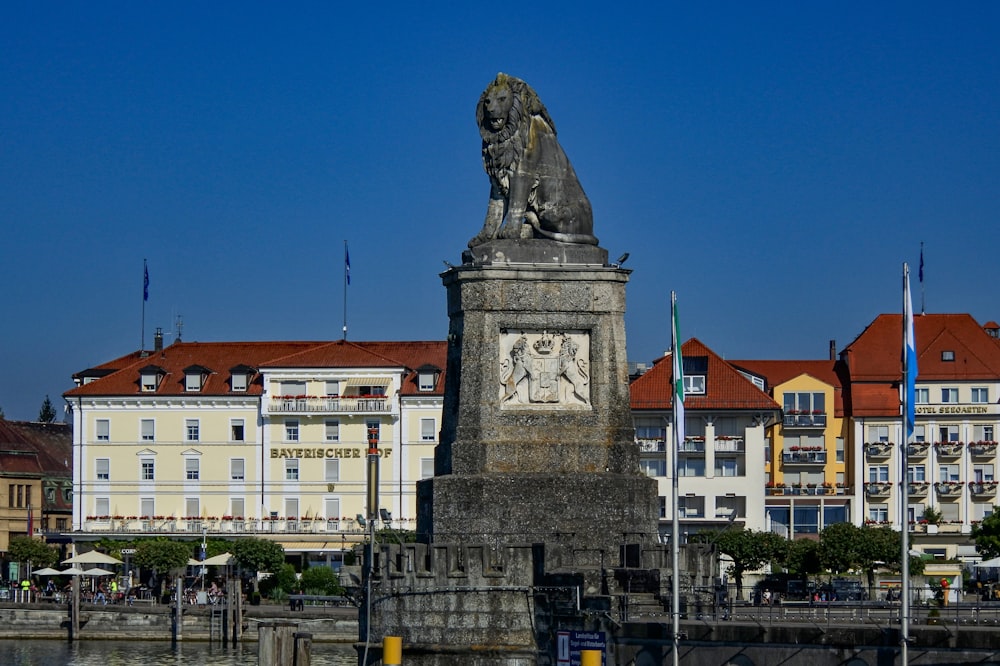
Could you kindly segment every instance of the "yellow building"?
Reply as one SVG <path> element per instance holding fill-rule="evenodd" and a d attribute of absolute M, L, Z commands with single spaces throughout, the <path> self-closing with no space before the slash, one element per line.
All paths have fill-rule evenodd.
<path fill-rule="evenodd" d="M 354 516 L 366 513 L 368 448 L 376 443 L 380 462 L 379 507 L 389 513 L 392 527 L 415 528 L 415 481 L 430 474 L 440 421 L 446 346 L 445 342 L 296 342 L 176 343 L 164 348 L 158 339 L 153 352 L 136 352 L 76 375 L 77 387 L 64 394 L 73 416 L 74 539 L 112 535 L 122 539 L 143 535 L 262 535 L 281 542 L 289 553 L 310 553 L 313 559 L 331 561 L 364 534 Z"/>

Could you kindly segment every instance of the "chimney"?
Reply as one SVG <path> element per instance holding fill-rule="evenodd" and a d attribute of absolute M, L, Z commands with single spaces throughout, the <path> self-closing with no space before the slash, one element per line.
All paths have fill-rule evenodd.
<path fill-rule="evenodd" d="M 154 337 L 154 351 L 158 352 L 163 350 L 163 335 L 162 328 L 158 327 L 155 332 Z"/>
<path fill-rule="evenodd" d="M 834 361 L 837 359 L 836 342 L 833 338 L 829 342 L 829 360 Z"/>

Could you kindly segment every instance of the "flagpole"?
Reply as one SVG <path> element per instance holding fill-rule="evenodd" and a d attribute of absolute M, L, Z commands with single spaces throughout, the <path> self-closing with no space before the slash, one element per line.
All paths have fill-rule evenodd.
<path fill-rule="evenodd" d="M 925 301 L 924 278 L 924 242 L 921 242 L 919 269 L 918 275 L 921 289 L 921 315 L 925 314 Z"/>
<path fill-rule="evenodd" d="M 914 406 L 915 396 L 915 383 L 917 371 L 915 341 L 908 265 L 903 262 L 903 292 L 902 363 L 903 380 L 902 393 L 902 442 L 900 450 L 901 472 L 899 488 L 901 540 L 901 610 L 900 614 L 901 634 L 901 666 L 908 666 L 908 654 L 910 611 L 909 545 L 908 466 L 908 445 L 914 428 L 915 418 Z"/>
<path fill-rule="evenodd" d="M 671 290 L 671 326 L 673 375 L 672 400 L 672 414 L 673 420 L 672 429 L 673 439 L 672 462 L 672 537 L 671 541 L 672 571 L 671 581 L 672 615 L 673 665 L 678 666 L 679 662 L 680 614 L 679 557 L 680 535 L 680 525 L 678 509 L 679 495 L 678 470 L 678 454 L 683 438 L 682 430 L 684 425 L 683 404 L 683 366 L 680 354 L 679 325 L 676 304 L 676 294 Z"/>
<path fill-rule="evenodd" d="M 347 323 L 347 300 L 348 292 L 347 288 L 350 282 L 350 265 L 347 241 L 346 238 L 344 241 L 345 255 L 343 290 L 343 318 L 342 339 L 346 341 L 348 328 Z"/>
<path fill-rule="evenodd" d="M 141 353 L 144 349 L 144 339 L 145 304 L 148 298 L 148 274 L 147 259 L 144 257 L 143 284 L 143 293 L 141 315 L 141 332 L 139 350 Z"/>

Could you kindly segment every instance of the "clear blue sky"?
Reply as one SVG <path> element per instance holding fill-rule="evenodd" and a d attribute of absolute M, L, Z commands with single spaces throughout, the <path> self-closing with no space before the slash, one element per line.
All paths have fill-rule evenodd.
<path fill-rule="evenodd" d="M 473 111 L 479 94 L 499 70 L 527 80 L 545 102 L 595 211 L 595 231 L 613 258 L 630 251 L 627 327 L 630 360 L 649 361 L 669 346 L 668 292 L 678 291 L 684 337 L 696 336 L 729 358 L 825 358 L 830 338 L 842 349 L 879 313 L 900 311 L 901 262 L 918 263 L 920 241 L 926 241 L 925 289 L 928 312 L 969 312 L 981 322 L 1000 318 L 996 283 L 1000 194 L 1000 3 L 838 2 L 797 3 L 661 3 L 645 8 L 606 2 L 597 10 L 580 3 L 378 3 L 364 10 L 361 3 L 7 3 L 0 27 L 0 255 L 5 324 L 0 335 L 0 404 L 9 419 L 34 419 L 46 393 L 60 406 L 72 373 L 139 348 L 143 258 L 151 274 L 145 338 L 183 314 L 185 340 L 339 339 L 342 325 L 343 240 L 351 244 L 350 339 L 444 339 L 448 325 L 440 274 L 482 224 L 488 190 Z"/>

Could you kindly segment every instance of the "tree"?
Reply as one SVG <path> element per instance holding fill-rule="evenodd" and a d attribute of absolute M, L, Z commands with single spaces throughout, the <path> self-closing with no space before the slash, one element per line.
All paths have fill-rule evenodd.
<path fill-rule="evenodd" d="M 990 559 L 1000 556 L 1000 512 L 994 512 L 981 521 L 978 525 L 973 526 L 971 533 L 977 552 L 985 559 Z"/>
<path fill-rule="evenodd" d="M 783 565 L 787 571 L 805 577 L 819 573 L 823 570 L 818 541 L 811 539 L 797 539 L 789 542 Z"/>
<path fill-rule="evenodd" d="M 135 552 L 132 558 L 136 565 L 152 570 L 161 575 L 161 592 L 166 581 L 166 577 L 174 573 L 179 574 L 186 566 L 193 553 L 192 544 L 188 542 L 180 542 L 168 540 L 164 538 L 139 541 L 136 545 Z"/>
<path fill-rule="evenodd" d="M 857 546 L 861 537 L 860 528 L 849 522 L 834 523 L 823 529 L 820 535 L 820 557 L 822 567 L 829 570 L 835 574 L 843 573 L 857 566 L 859 561 Z"/>
<path fill-rule="evenodd" d="M 38 421 L 44 423 L 50 423 L 54 421 L 56 417 L 56 411 L 52 404 L 48 395 L 46 395 L 39 412 Z"/>
<path fill-rule="evenodd" d="M 729 570 L 736 580 L 737 596 L 742 597 L 742 577 L 745 572 L 759 569 L 769 562 L 783 560 L 787 549 L 787 541 L 779 535 L 771 532 L 755 532 L 751 530 L 726 530 L 715 535 L 715 544 L 719 551 L 729 556 L 733 562 Z M 711 536 L 702 542 L 711 542 Z"/>
<path fill-rule="evenodd" d="M 843 573 L 850 569 L 860 569 L 865 571 L 869 587 L 874 587 L 874 572 L 881 567 L 900 572 L 902 556 L 902 534 L 888 526 L 868 526 L 858 527 L 849 523 L 836 523 L 822 530 L 820 541 L 821 558 L 823 565 L 834 573 Z M 909 574 L 918 574 L 923 571 L 924 563 L 920 558 L 908 557 Z"/>
<path fill-rule="evenodd" d="M 238 565 L 245 569 L 255 572 L 269 572 L 276 573 L 285 562 L 284 548 L 279 544 L 275 542 L 257 538 L 240 539 L 232 543 L 232 552 Z"/>
<path fill-rule="evenodd" d="M 8 555 L 11 560 L 18 562 L 30 563 L 37 568 L 53 566 L 58 560 L 58 552 L 53 548 L 49 546 L 42 540 L 26 536 L 18 536 L 11 539 L 9 544 Z"/>
<path fill-rule="evenodd" d="M 330 567 L 324 566 L 314 566 L 309 568 L 302 573 L 300 582 L 303 592 L 309 594 L 332 595 L 338 595 L 343 593 L 343 589 L 340 584 L 337 574 Z"/>

